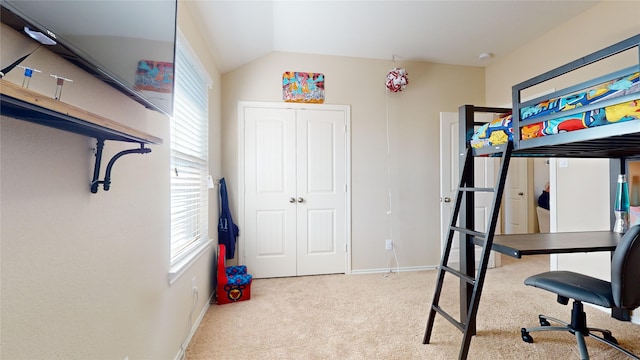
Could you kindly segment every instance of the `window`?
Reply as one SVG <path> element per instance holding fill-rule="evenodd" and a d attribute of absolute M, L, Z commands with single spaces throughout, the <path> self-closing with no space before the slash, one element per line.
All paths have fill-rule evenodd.
<path fill-rule="evenodd" d="M 178 33 L 176 44 L 174 87 L 174 113 L 171 119 L 170 149 L 171 155 L 171 255 L 172 273 L 170 277 L 181 270 L 198 252 L 208 241 L 208 189 L 207 185 L 208 171 L 208 77 L 184 38 Z M 174 271 L 177 265 L 178 270 Z"/>

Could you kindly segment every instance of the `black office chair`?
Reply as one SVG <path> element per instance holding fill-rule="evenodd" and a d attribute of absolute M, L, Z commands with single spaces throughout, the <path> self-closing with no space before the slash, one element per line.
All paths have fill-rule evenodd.
<path fill-rule="evenodd" d="M 557 301 L 562 304 L 567 305 L 570 299 L 574 299 L 570 324 L 544 315 L 539 315 L 540 327 L 522 328 L 521 333 L 523 341 L 532 343 L 533 339 L 529 333 L 536 331 L 568 331 L 576 336 L 581 359 L 589 359 L 584 337 L 588 336 L 598 340 L 624 353 L 635 360 L 640 358 L 618 345 L 617 341 L 608 330 L 587 327 L 586 315 L 583 308 L 583 302 L 597 305 L 607 308 L 617 307 L 623 309 L 632 310 L 640 306 L 640 287 L 638 283 L 640 276 L 640 225 L 635 225 L 629 229 L 621 239 L 613 255 L 611 262 L 611 283 L 582 274 L 568 271 L 551 271 L 529 277 L 525 280 L 525 284 L 549 291 L 558 295 Z M 550 326 L 549 320 L 564 326 Z M 593 331 L 602 333 L 602 337 L 594 335 Z"/>

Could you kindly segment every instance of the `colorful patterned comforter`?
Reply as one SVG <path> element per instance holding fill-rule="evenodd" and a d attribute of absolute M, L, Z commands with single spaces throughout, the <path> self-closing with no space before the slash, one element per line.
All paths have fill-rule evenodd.
<path fill-rule="evenodd" d="M 638 94 L 638 99 L 596 109 L 527 125 L 520 129 L 520 139 L 524 140 L 588 128 L 633 120 L 640 120 L 640 73 L 636 72 L 598 85 L 588 89 L 561 97 L 550 99 L 532 106 L 525 107 L 520 110 L 521 121 L 569 110 L 608 99 L 615 98 L 629 94 Z M 471 145 L 475 148 L 503 144 L 513 138 L 511 115 L 507 115 L 482 126 L 472 136 Z"/>

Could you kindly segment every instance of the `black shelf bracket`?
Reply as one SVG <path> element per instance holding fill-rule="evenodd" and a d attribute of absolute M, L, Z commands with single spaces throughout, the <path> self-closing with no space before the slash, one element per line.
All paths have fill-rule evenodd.
<path fill-rule="evenodd" d="M 97 193 L 100 184 L 103 184 L 104 191 L 108 191 L 110 189 L 111 179 L 111 170 L 116 160 L 125 155 L 132 154 L 143 154 L 150 153 L 152 149 L 144 147 L 144 143 L 140 143 L 140 148 L 121 151 L 112 157 L 108 163 L 106 168 L 104 180 L 99 180 L 102 156 L 105 139 L 97 138 L 93 179 L 91 183 L 91 193 Z"/>

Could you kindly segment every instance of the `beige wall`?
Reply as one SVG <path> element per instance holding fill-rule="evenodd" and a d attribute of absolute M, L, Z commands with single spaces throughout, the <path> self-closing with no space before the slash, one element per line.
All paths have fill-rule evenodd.
<path fill-rule="evenodd" d="M 163 145 L 151 145 L 152 153 L 144 155 L 128 155 L 118 160 L 113 169 L 111 191 L 90 194 L 89 185 L 93 167 L 92 141 L 86 137 L 5 117 L 0 120 L 0 165 L 1 330 L 0 357 L 4 359 L 128 359 L 174 359 L 185 336 L 193 302 L 191 287 L 192 278 L 196 277 L 200 296 L 193 313 L 193 322 L 207 306 L 211 291 L 210 284 L 212 250 L 207 251 L 174 285 L 168 285 L 170 227 L 169 220 L 169 119 L 161 114 L 147 109 L 42 48 L 22 64 L 43 70 L 31 80 L 31 90 L 53 96 L 55 84 L 48 74 L 63 75 L 75 81 L 64 85 L 61 100 L 165 139 Z M 213 78 L 211 125 L 211 173 L 220 173 L 220 132 L 219 111 L 220 77 L 186 11 L 180 6 L 179 25 Z M 34 42 L 3 25 L 0 30 L 1 64 L 6 65 L 35 47 Z M 136 147 L 131 144 L 107 142 L 103 159 L 104 164 L 118 151 Z M 212 230 L 211 237 L 216 238 L 217 194 L 212 192 Z M 4 79 L 21 84 L 22 76 L 17 68 Z"/>
<path fill-rule="evenodd" d="M 486 69 L 486 96 L 488 105 L 511 103 L 511 86 L 518 83 L 640 33 L 640 1 L 604 1 L 539 38 L 526 44 L 517 51 L 500 58 Z M 581 231 L 609 229 L 609 193 L 608 160 L 568 159 L 568 167 L 560 167 L 556 161 L 551 163 L 552 189 L 552 201 L 557 201 L 557 231 Z M 594 66 L 589 66 L 568 76 L 558 78 L 532 90 L 531 93 L 537 93 L 554 88 L 558 90 L 576 83 L 638 63 L 638 51 L 634 50 L 607 60 Z M 574 269 L 602 277 L 608 278 L 608 254 L 576 255 L 558 255 L 558 267 L 564 269 Z M 588 211 L 583 210 L 585 201 L 589 204 Z M 611 24 L 611 26 L 600 26 L 596 24 Z M 587 200 L 583 194 L 590 194 Z"/>
<path fill-rule="evenodd" d="M 114 168 L 112 190 L 91 195 L 87 189 L 93 162 L 89 138 L 3 117 L 0 122 L 0 205 L 1 329 L 0 357 L 10 359 L 58 358 L 97 359 L 173 359 L 185 334 L 192 303 L 191 280 L 195 275 L 201 295 L 192 320 L 204 310 L 210 294 L 211 250 L 171 287 L 166 281 L 169 268 L 168 119 L 146 109 L 41 48 L 25 63 L 43 70 L 43 74 L 60 73 L 76 80 L 65 86 L 62 100 L 166 139 L 165 144 L 152 146 L 152 154 L 123 157 Z M 420 63 L 394 64 L 389 61 L 274 53 L 221 77 L 212 62 L 186 8 L 180 3 L 179 24 L 212 77 L 210 166 L 213 176 L 227 176 L 232 206 L 237 198 L 237 100 L 281 101 L 280 84 L 283 71 L 317 71 L 326 74 L 326 103 L 352 105 L 352 269 L 359 271 L 382 269 L 389 265 L 383 245 L 389 234 L 387 186 L 387 164 L 391 169 L 392 216 L 391 223 L 401 268 L 433 266 L 439 261 L 439 165 L 438 112 L 455 110 L 463 103 L 498 105 L 509 102 L 511 85 L 563 63 L 640 32 L 638 2 L 605 2 L 490 66 L 485 70 L 476 68 Z M 32 49 L 33 44 L 3 25 L 1 29 L 1 64 L 5 64 Z M 411 81 L 404 93 L 387 94 L 382 83 L 388 70 L 398 64 L 407 68 Z M 581 204 L 578 194 L 571 192 L 572 182 L 559 178 L 557 186 L 567 197 L 562 204 Z M 45 94 L 54 93 L 48 75 L 33 78 L 31 88 Z M 217 193 L 211 192 L 210 236 L 216 239 Z M 616 26 L 597 26 L 598 31 L 583 35 L 592 24 L 604 24 L 624 13 L 630 21 L 616 21 Z M 111 142 L 105 148 L 105 158 L 130 146 Z M 386 162 L 386 127 L 388 118 L 391 149 L 390 162 Z M 568 206 L 562 212 L 574 218 L 582 211 Z M 11 81 L 22 82 L 16 72 L 6 78 Z M 587 179 L 592 168 L 584 172 Z"/>
<path fill-rule="evenodd" d="M 486 68 L 486 93 L 487 105 L 495 105 L 511 103 L 511 90 L 513 85 L 613 44 L 640 33 L 640 1 L 611 1 L 607 0 L 591 8 L 575 18 L 569 19 L 561 26 L 533 41 L 524 44 L 520 49 L 499 58 Z M 559 78 L 536 89 L 532 89 L 531 93 L 539 93 L 550 88 L 560 89 L 573 81 L 583 81 L 595 75 L 609 73 L 613 67 L 630 66 L 635 59 L 637 64 L 638 55 L 635 51 L 635 56 L 631 53 L 606 61 L 600 65 L 587 67 L 571 76 Z"/>
<path fill-rule="evenodd" d="M 346 104 L 351 106 L 352 246 L 352 267 L 354 271 L 381 271 L 390 265 L 383 241 L 389 237 L 387 164 L 391 168 L 392 227 L 394 241 L 400 267 L 407 268 L 432 266 L 439 263 L 440 253 L 439 176 L 439 111 L 455 112 L 460 105 L 466 103 L 484 103 L 484 70 L 480 68 L 408 62 L 400 64 L 386 61 L 355 58 L 278 53 L 273 53 L 223 76 L 222 126 L 224 175 L 229 179 L 230 199 L 234 212 L 237 208 L 238 174 L 237 163 L 237 101 L 263 101 L 282 102 L 281 85 L 283 71 L 304 71 L 325 73 L 326 104 Z M 388 93 L 384 85 L 386 75 L 395 65 L 407 68 L 410 83 L 402 93 Z M 388 110 L 391 161 L 387 161 L 386 131 Z"/>

